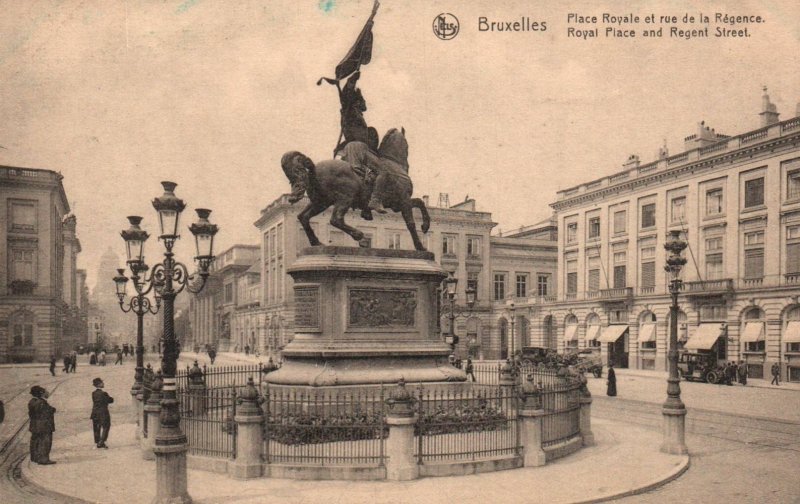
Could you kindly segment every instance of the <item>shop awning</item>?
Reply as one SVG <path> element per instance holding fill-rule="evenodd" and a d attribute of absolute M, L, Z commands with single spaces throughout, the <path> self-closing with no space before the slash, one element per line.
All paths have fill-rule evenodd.
<path fill-rule="evenodd" d="M 785 343 L 800 343 L 800 321 L 790 321 L 787 326 L 784 332 L 782 342 Z"/>
<path fill-rule="evenodd" d="M 628 329 L 628 325 L 611 325 L 604 328 L 599 338 L 596 340 L 603 343 L 612 343 L 617 341 L 624 333 Z"/>
<path fill-rule="evenodd" d="M 721 324 L 717 323 L 709 323 L 705 324 L 700 324 L 694 334 L 690 336 L 685 345 L 685 349 L 690 350 L 696 350 L 701 349 L 706 350 L 710 350 L 722 333 Z"/>
<path fill-rule="evenodd" d="M 578 326 L 573 324 L 574 325 L 569 325 L 565 327 L 565 333 L 564 340 L 567 341 L 573 341 L 577 339 L 577 332 Z"/>
<path fill-rule="evenodd" d="M 764 323 L 759 321 L 749 321 L 745 323 L 745 327 L 741 337 L 741 342 L 756 342 L 760 341 L 764 339 Z"/>
<path fill-rule="evenodd" d="M 655 328 L 657 324 L 649 323 L 640 326 L 639 337 L 639 342 L 650 342 L 655 341 L 656 337 L 656 333 Z"/>
<path fill-rule="evenodd" d="M 586 338 L 584 338 L 588 341 L 596 340 L 598 336 L 600 333 L 600 326 L 598 325 L 592 325 L 587 327 L 586 334 Z"/>

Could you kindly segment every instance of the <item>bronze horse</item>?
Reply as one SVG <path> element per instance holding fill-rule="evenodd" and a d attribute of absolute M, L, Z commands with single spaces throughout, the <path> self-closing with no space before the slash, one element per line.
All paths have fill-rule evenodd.
<path fill-rule="evenodd" d="M 370 194 L 370 189 L 363 176 L 359 174 L 349 160 L 335 159 L 322 161 L 315 165 L 311 159 L 297 151 L 290 151 L 283 155 L 281 165 L 292 186 L 291 203 L 299 201 L 305 192 L 311 201 L 298 216 L 311 245 L 321 245 L 310 224 L 310 219 L 334 205 L 330 223 L 335 227 L 347 233 L 363 247 L 368 247 L 369 243 L 363 232 L 346 224 L 344 218 L 350 209 L 361 209 L 365 218 L 371 218 L 368 205 Z M 381 190 L 384 207 L 401 213 L 413 240 L 416 250 L 425 251 L 424 247 L 418 236 L 412 210 L 418 207 L 423 217 L 422 231 L 426 234 L 430 226 L 430 218 L 424 202 L 419 198 L 412 198 L 413 185 L 408 173 L 408 144 L 405 138 L 405 131 L 394 128 L 386 133 L 378 149 L 378 156 L 371 155 L 381 166 L 380 174 L 375 182 L 375 190 Z M 360 147 L 367 153 L 366 144 L 353 146 Z"/>

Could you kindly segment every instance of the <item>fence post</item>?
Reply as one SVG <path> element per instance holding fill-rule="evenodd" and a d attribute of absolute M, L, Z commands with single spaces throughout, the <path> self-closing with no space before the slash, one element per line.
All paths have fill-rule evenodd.
<path fill-rule="evenodd" d="M 161 394 L 163 383 L 160 369 L 156 374 L 150 386 L 150 393 L 147 401 L 144 407 L 144 414 L 146 415 L 147 429 L 147 437 L 144 439 L 142 455 L 145 460 L 155 460 L 155 455 L 153 450 L 155 445 L 155 441 L 160 428 Z"/>
<path fill-rule="evenodd" d="M 187 373 L 189 381 L 188 389 L 189 397 L 189 408 L 194 416 L 199 416 L 205 414 L 206 410 L 206 396 L 207 390 L 204 373 L 200 368 L 196 359 L 194 365 Z"/>
<path fill-rule="evenodd" d="M 583 446 L 594 446 L 595 443 L 593 434 L 591 428 L 591 411 L 592 397 L 587 385 L 587 381 L 584 373 L 580 372 L 579 377 L 580 385 L 578 402 L 580 406 L 580 421 L 579 419 L 580 430 L 583 440 Z"/>
<path fill-rule="evenodd" d="M 419 467 L 414 456 L 414 427 L 417 421 L 414 411 L 414 399 L 410 393 L 405 387 L 405 380 L 401 378 L 396 388 L 394 388 L 386 402 L 388 409 L 386 420 L 389 430 L 386 446 L 387 461 L 386 466 L 387 480 L 400 481 L 412 480 L 419 478 Z"/>
<path fill-rule="evenodd" d="M 261 454 L 264 437 L 263 425 L 264 417 L 263 412 L 259 403 L 260 396 L 251 375 L 244 390 L 237 400 L 238 404 L 234 418 L 236 425 L 236 450 L 235 459 L 229 466 L 229 474 L 236 479 L 249 479 L 261 477 L 263 473 Z"/>
<path fill-rule="evenodd" d="M 509 359 L 500 367 L 500 376 L 499 383 L 501 388 L 512 387 L 516 384 L 517 380 L 516 372 Z"/>
<path fill-rule="evenodd" d="M 543 466 L 546 462 L 546 454 L 542 448 L 543 432 L 543 418 L 545 414 L 542 402 L 542 389 L 541 384 L 533 384 L 533 373 L 523 383 L 521 387 L 521 407 L 519 411 L 520 433 L 520 443 L 523 448 L 523 465 L 527 467 Z"/>

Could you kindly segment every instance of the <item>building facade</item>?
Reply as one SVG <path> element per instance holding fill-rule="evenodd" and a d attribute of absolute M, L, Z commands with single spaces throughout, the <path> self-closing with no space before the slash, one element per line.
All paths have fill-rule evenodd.
<path fill-rule="evenodd" d="M 80 301 L 76 258 L 81 249 L 76 234 L 76 221 L 74 216 L 69 215 L 70 209 L 59 173 L 48 170 L 0 166 L 0 262 L 3 266 L 0 270 L 0 362 L 47 361 L 51 355 L 57 356 L 72 349 L 70 345 L 79 338 Z"/>
<path fill-rule="evenodd" d="M 559 350 L 591 348 L 601 352 L 606 362 L 643 369 L 666 369 L 669 311 L 668 279 L 663 268 L 666 259 L 665 240 L 669 231 L 679 231 L 689 245 L 684 254 L 688 261 L 682 272 L 683 287 L 680 295 L 679 338 L 686 349 L 716 352 L 719 361 L 746 361 L 751 377 L 768 376 L 772 365 L 777 362 L 785 379 L 800 381 L 800 117 L 779 121 L 777 112 L 764 91 L 760 128 L 734 136 L 723 135 L 701 122 L 695 133 L 685 138 L 684 151 L 671 156 L 663 147 L 657 160 L 643 165 L 637 156 L 630 156 L 621 172 L 560 191 L 553 206 L 558 224 L 558 275 L 556 296 L 531 301 L 530 307 L 542 314 L 537 322 L 543 329 L 534 338 L 542 345 L 550 330 L 556 332 Z"/>

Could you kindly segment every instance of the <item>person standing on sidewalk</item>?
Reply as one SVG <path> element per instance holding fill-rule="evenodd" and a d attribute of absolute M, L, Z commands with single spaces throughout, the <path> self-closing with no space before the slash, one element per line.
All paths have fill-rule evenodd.
<path fill-rule="evenodd" d="M 122 350 L 118 350 L 117 352 L 116 359 L 114 364 L 116 365 L 118 364 L 122 365 L 123 363 L 123 354 Z"/>
<path fill-rule="evenodd" d="M 77 352 L 73 350 L 71 353 L 70 364 L 70 369 L 72 373 L 76 373 L 77 361 Z"/>
<path fill-rule="evenodd" d="M 613 397 L 617 395 L 616 382 L 616 378 L 613 363 L 609 363 L 609 368 L 607 374 L 607 395 Z"/>
<path fill-rule="evenodd" d="M 468 356 L 465 368 L 466 375 L 471 378 L 472 383 L 473 382 L 477 381 L 476 380 L 474 373 L 474 366 L 471 357 Z"/>
<path fill-rule="evenodd" d="M 50 453 L 52 446 L 52 434 L 55 430 L 54 419 L 55 408 L 48 404 L 47 400 L 48 394 L 46 390 L 40 386 L 36 385 L 31 388 L 30 393 L 33 396 L 28 405 L 29 419 L 29 430 L 31 434 L 30 445 L 30 457 L 31 461 L 42 465 L 48 465 L 55 464 L 55 461 L 50 460 Z"/>
<path fill-rule="evenodd" d="M 92 383 L 96 390 L 92 392 L 93 407 L 90 418 L 93 424 L 94 440 L 97 448 L 108 448 L 106 444 L 111 424 L 111 420 L 108 405 L 115 401 L 108 393 L 103 390 L 104 384 L 101 378 L 95 378 Z"/>
<path fill-rule="evenodd" d="M 772 378 L 771 384 L 778 386 L 779 386 L 780 372 L 780 368 L 779 364 L 776 362 L 774 362 L 771 368 Z"/>
<path fill-rule="evenodd" d="M 747 378 L 748 374 L 747 372 L 747 368 L 743 361 L 740 361 L 738 367 L 738 382 L 744 386 L 748 385 L 747 384 Z"/>
<path fill-rule="evenodd" d="M 50 363 L 49 370 L 52 376 L 55 376 L 56 359 L 54 355 L 50 355 Z"/>

